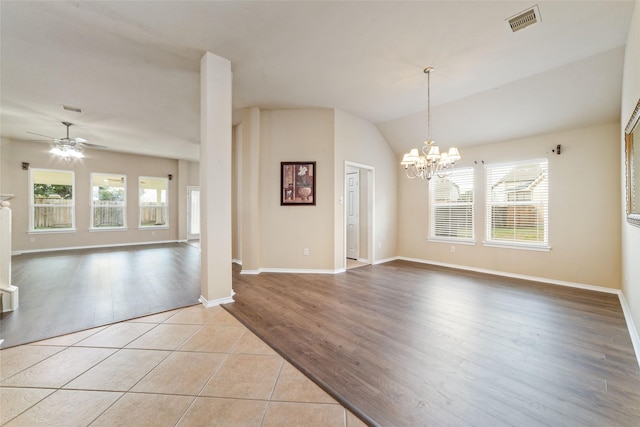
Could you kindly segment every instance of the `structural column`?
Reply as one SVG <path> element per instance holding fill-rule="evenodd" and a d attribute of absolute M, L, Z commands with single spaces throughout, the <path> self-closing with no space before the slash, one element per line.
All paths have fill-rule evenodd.
<path fill-rule="evenodd" d="M 206 306 L 213 306 L 232 301 L 232 225 L 231 221 L 232 203 L 232 101 L 231 97 L 232 85 L 231 65 L 229 60 L 207 52 L 201 59 L 201 128 L 200 173 L 201 231 L 201 302 Z"/>
<path fill-rule="evenodd" d="M 259 264 L 260 232 L 259 215 L 260 211 L 259 202 L 259 176 L 260 170 L 259 166 L 260 144 L 260 110 L 256 108 L 245 108 L 242 112 L 242 157 L 241 161 L 242 177 L 242 187 L 240 193 L 242 209 L 241 213 L 242 229 L 242 252 L 242 274 L 259 274 Z"/>

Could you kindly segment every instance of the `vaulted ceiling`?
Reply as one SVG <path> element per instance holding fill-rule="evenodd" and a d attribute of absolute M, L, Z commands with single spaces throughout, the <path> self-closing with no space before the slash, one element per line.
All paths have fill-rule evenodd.
<path fill-rule="evenodd" d="M 340 109 L 375 123 L 398 154 L 420 144 L 426 136 L 426 78 L 422 68 L 429 66 L 436 68 L 431 78 L 433 137 L 445 146 L 477 144 L 619 120 L 624 49 L 634 1 L 538 1 L 541 22 L 514 33 L 505 20 L 534 5 L 527 1 L 215 1 L 195 2 L 173 1 L 80 1 L 58 2 L 2 1 L 0 5 L 1 69 L 0 136 L 15 140 L 42 139 L 27 132 L 60 137 L 65 135 L 64 121 L 72 122 L 71 135 L 83 137 L 110 150 L 196 160 L 199 152 L 199 61 L 206 50 L 231 60 L 233 75 L 233 107 L 288 108 L 323 107 Z M 66 110 L 61 105 L 81 108 L 82 114 Z"/>

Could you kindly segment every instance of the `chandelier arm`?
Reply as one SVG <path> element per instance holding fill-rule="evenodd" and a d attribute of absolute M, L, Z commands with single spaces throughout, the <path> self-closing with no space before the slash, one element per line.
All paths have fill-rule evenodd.
<path fill-rule="evenodd" d="M 406 166 L 405 169 L 406 176 L 410 179 L 414 179 L 417 177 L 415 165 L 409 165 L 411 166 Z"/>

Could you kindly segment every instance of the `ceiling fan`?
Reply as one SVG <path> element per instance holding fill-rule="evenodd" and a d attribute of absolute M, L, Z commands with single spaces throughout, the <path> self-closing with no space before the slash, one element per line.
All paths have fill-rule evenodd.
<path fill-rule="evenodd" d="M 88 143 L 86 139 L 79 137 L 71 138 L 69 134 L 69 128 L 73 125 L 72 123 L 63 121 L 62 123 L 66 128 L 66 137 L 60 138 L 56 138 L 32 132 L 26 132 L 30 134 L 44 137 L 50 139 L 54 145 L 50 152 L 51 153 L 69 160 L 72 158 L 84 158 L 84 154 L 79 149 L 83 147 L 96 148 L 107 148 L 106 146 Z"/>

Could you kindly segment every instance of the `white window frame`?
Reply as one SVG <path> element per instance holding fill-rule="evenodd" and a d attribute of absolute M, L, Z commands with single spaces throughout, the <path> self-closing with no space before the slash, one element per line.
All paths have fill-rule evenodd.
<path fill-rule="evenodd" d="M 127 230 L 127 177 L 125 174 L 117 173 L 107 173 L 95 172 L 90 174 L 90 199 L 91 203 L 90 212 L 90 231 L 100 231 Z M 95 226 L 94 221 L 95 209 L 101 206 L 96 202 L 100 201 L 94 199 L 94 179 L 100 176 L 105 177 L 105 179 L 116 177 L 120 177 L 122 180 L 124 194 L 123 198 L 119 204 L 113 207 L 117 206 L 121 208 L 123 225 L 111 226 Z"/>
<path fill-rule="evenodd" d="M 549 174 L 549 163 L 547 157 L 529 160 L 485 165 L 486 222 L 485 226 L 486 238 L 484 245 L 489 246 L 546 251 L 550 250 L 549 241 L 549 195 L 550 191 Z M 514 232 L 514 239 L 497 239 L 492 237 L 494 217 L 493 219 L 493 206 L 511 207 L 536 206 L 537 215 L 541 215 L 543 226 L 543 234 L 542 241 L 515 238 L 516 232 L 516 222 L 513 226 Z M 521 197 L 516 197 L 516 200 L 496 200 L 501 196 L 507 196 L 507 192 L 497 192 L 492 189 L 498 182 L 497 177 L 501 175 L 506 176 L 509 172 L 509 168 L 513 169 L 527 165 L 533 165 L 538 163 L 543 173 L 536 178 L 532 177 L 531 189 L 526 190 L 532 192 L 538 190 L 538 194 L 530 200 L 517 200 Z M 515 184 L 519 181 L 508 181 Z"/>
<path fill-rule="evenodd" d="M 455 168 L 451 170 L 443 177 L 434 176 L 429 183 L 429 223 L 428 240 L 436 242 L 454 242 L 460 244 L 475 244 L 474 225 L 475 171 L 473 167 L 467 167 L 465 168 Z M 470 215 L 464 215 L 465 222 L 469 225 L 459 228 L 469 233 L 468 237 L 449 236 L 441 234 L 456 227 L 452 223 L 464 217 L 456 217 L 456 215 L 451 215 L 453 208 L 461 208 L 470 210 Z M 452 178 L 457 178 L 459 182 L 469 189 L 459 192 L 459 186 L 455 184 L 458 189 L 458 194 L 451 194 L 454 187 L 450 187 L 448 191 L 450 195 L 450 201 L 438 201 L 438 194 L 443 191 L 437 188 L 440 184 L 452 182 Z M 471 190 L 471 200 L 463 201 L 451 201 L 455 196 L 459 197 L 464 194 Z M 442 216 L 442 209 L 445 209 L 444 222 Z M 435 213 L 437 210 L 441 210 L 440 214 Z"/>
<path fill-rule="evenodd" d="M 139 229 L 169 229 L 169 179 L 164 177 L 144 176 L 140 176 L 138 180 L 138 225 Z M 154 204 L 142 204 L 141 199 L 143 191 L 143 180 L 150 180 L 163 181 L 165 184 L 165 189 L 166 193 L 165 198 L 166 200 L 164 204 L 162 202 Z M 143 225 L 142 221 L 144 216 L 143 209 L 147 209 L 150 208 L 160 209 L 163 211 L 164 223 L 155 225 L 154 224 L 148 225 L 150 224 Z"/>
<path fill-rule="evenodd" d="M 76 230 L 75 211 L 75 195 L 76 191 L 75 180 L 75 172 L 71 170 L 43 169 L 42 168 L 29 168 L 29 203 L 30 207 L 29 212 L 29 233 L 54 233 L 75 232 Z M 35 203 L 35 195 L 34 188 L 35 182 L 34 175 L 39 172 L 66 173 L 71 175 L 71 185 L 72 189 L 71 194 L 71 204 L 61 205 L 43 203 Z M 71 226 L 66 228 L 40 228 L 36 229 L 35 224 L 35 208 L 45 208 L 47 207 L 58 208 L 62 207 L 71 208 Z"/>

